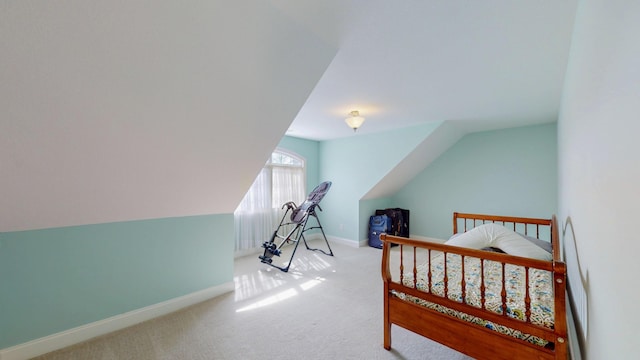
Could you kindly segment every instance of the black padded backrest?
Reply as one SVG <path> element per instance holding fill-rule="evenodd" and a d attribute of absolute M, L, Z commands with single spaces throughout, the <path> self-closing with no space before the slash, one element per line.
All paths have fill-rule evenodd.
<path fill-rule="evenodd" d="M 315 203 L 315 204 L 319 203 L 326 194 L 330 188 L 332 184 L 332 182 L 328 181 L 326 181 L 317 186 L 308 196 L 306 201 L 310 201 Z"/>
<path fill-rule="evenodd" d="M 326 181 L 317 186 L 307 197 L 307 199 L 300 206 L 293 210 L 291 217 L 291 221 L 295 223 L 299 223 L 305 218 L 309 211 L 319 203 L 327 193 L 331 186 L 332 182 Z"/>

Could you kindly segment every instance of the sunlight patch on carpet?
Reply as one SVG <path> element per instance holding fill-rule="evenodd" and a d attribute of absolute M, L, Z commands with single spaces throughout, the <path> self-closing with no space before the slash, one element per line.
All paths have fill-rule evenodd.
<path fill-rule="evenodd" d="M 236 310 L 237 313 L 260 308 L 274 304 L 290 298 L 295 296 L 299 293 L 295 289 L 291 288 L 291 289 L 286 290 L 275 295 L 271 296 L 249 305 L 240 309 Z"/>

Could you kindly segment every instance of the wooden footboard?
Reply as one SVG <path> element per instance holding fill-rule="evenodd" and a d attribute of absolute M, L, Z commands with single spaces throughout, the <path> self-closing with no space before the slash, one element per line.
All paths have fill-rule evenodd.
<path fill-rule="evenodd" d="M 567 338 L 565 300 L 566 266 L 559 258 L 557 226 L 555 219 L 536 219 L 454 213 L 454 229 L 458 228 L 458 222 L 473 219 L 478 222 L 471 227 L 487 222 L 498 222 L 506 226 L 534 226 L 533 236 L 541 238 L 540 227 L 547 228 L 554 252 L 552 261 L 537 260 L 500 253 L 450 246 L 439 243 L 385 235 L 380 236 L 383 242 L 382 273 L 384 285 L 384 348 L 391 349 L 391 325 L 395 324 L 473 357 L 480 359 L 567 359 Z M 547 280 L 552 298 L 548 299 L 553 309 L 548 321 L 541 320 L 537 312 L 542 306 L 536 303 L 535 290 L 539 279 L 533 276 L 539 276 Z M 505 279 L 512 281 L 510 273 L 517 271 L 522 272 L 524 287 L 521 300 L 515 301 L 507 291 L 511 284 L 505 284 Z M 490 267 L 498 272 L 497 278 L 501 280 L 496 293 L 497 304 L 490 304 L 494 299 L 490 297 L 488 272 Z M 471 264 L 475 265 L 478 276 L 477 283 L 472 285 Z M 452 264 L 457 265 L 461 275 L 450 278 Z M 430 269 L 445 267 L 441 279 Z M 514 302 L 522 302 L 522 308 L 516 309 Z M 458 259 L 456 264 L 447 259 Z M 391 243 L 401 245 L 392 248 Z"/>

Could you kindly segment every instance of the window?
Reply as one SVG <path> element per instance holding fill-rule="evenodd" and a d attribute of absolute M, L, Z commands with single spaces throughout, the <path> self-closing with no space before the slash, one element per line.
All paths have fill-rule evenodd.
<path fill-rule="evenodd" d="M 293 153 L 278 148 L 272 155 L 260 173 L 234 213 L 235 231 L 235 247 L 236 255 L 240 256 L 262 246 L 263 242 L 268 241 L 278 225 L 285 211 L 281 208 L 284 203 L 292 201 L 298 205 L 303 202 L 306 196 L 305 187 L 305 163 L 303 158 Z"/>

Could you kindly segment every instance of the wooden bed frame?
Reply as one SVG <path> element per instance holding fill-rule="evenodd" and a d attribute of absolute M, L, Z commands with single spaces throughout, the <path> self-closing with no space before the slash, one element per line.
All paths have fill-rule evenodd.
<path fill-rule="evenodd" d="M 439 243 L 382 234 L 383 247 L 382 262 L 382 275 L 384 286 L 384 349 L 391 350 L 391 325 L 394 324 L 431 339 L 444 345 L 478 359 L 567 359 L 567 331 L 565 298 L 566 278 L 566 264 L 560 260 L 560 251 L 557 222 L 555 216 L 550 219 L 541 219 L 473 214 L 453 213 L 453 234 L 458 233 L 460 221 L 465 225 L 459 232 L 464 232 L 484 223 L 493 222 L 509 227 L 513 224 L 513 229 L 524 227 L 525 232 L 535 228 L 535 234 L 526 234 L 541 238 L 540 229 L 549 231 L 547 239 L 551 239 L 553 260 L 547 261 L 514 256 L 506 254 L 451 246 Z M 416 253 L 425 252 L 431 256 L 432 251 L 459 255 L 521 266 L 526 268 L 550 271 L 553 277 L 554 297 L 554 325 L 552 329 L 531 323 L 529 317 L 523 321 L 484 309 L 476 307 L 428 292 L 412 287 L 405 285 L 399 275 L 407 271 L 416 273 Z M 544 347 L 454 317 L 398 297 L 398 292 L 493 322 L 548 341 L 548 345 Z M 401 245 L 392 248 L 391 244 Z M 527 289 L 527 308 L 529 302 Z M 503 291 L 503 305 L 505 300 Z"/>

